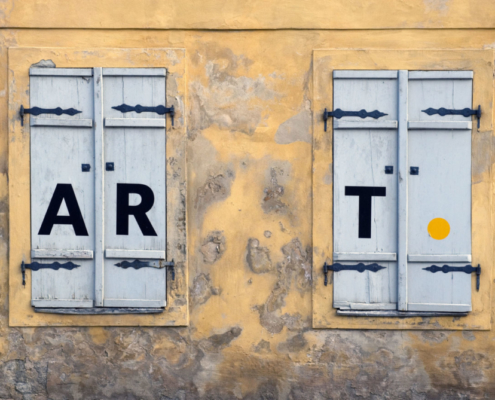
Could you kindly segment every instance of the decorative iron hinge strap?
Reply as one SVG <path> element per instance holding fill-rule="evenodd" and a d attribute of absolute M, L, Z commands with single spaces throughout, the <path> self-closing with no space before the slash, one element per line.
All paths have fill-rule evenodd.
<path fill-rule="evenodd" d="M 29 264 L 23 262 L 21 264 L 22 279 L 23 279 L 22 283 L 24 287 L 26 283 L 25 280 L 25 273 L 26 269 L 30 269 L 33 271 L 37 271 L 41 269 L 51 269 L 55 270 L 64 269 L 71 270 L 79 267 L 82 265 L 74 264 L 73 262 L 59 263 L 60 262 L 46 263 L 33 262 Z"/>
<path fill-rule="evenodd" d="M 123 113 L 132 112 L 140 113 L 145 112 L 152 112 L 156 113 L 160 115 L 170 114 L 171 118 L 172 126 L 174 126 L 175 109 L 173 105 L 168 108 L 162 105 L 151 107 L 138 105 L 134 106 L 130 106 L 126 104 L 122 104 L 119 106 L 111 107 Z"/>
<path fill-rule="evenodd" d="M 150 263 L 150 261 L 142 261 L 137 259 L 131 262 L 124 261 L 114 264 L 116 266 L 124 269 L 131 268 L 135 269 L 148 268 L 155 268 L 159 269 L 168 267 L 170 269 L 171 273 L 172 280 L 175 280 L 175 263 L 173 259 L 171 262 L 159 262 L 159 266 L 155 266 Z"/>
<path fill-rule="evenodd" d="M 432 265 L 428 267 L 422 269 L 433 273 L 440 272 L 446 273 L 451 272 L 463 272 L 469 274 L 476 273 L 477 278 L 476 283 L 476 288 L 479 292 L 481 269 L 480 264 L 477 265 L 479 266 L 475 267 L 471 265 L 466 265 L 462 267 L 457 267 L 446 265 L 440 267 L 436 265 Z"/>
<path fill-rule="evenodd" d="M 481 106 L 479 105 L 477 109 L 465 108 L 461 110 L 441 108 L 438 109 L 430 108 L 421 111 L 431 116 L 432 115 L 437 114 L 441 116 L 450 115 L 461 115 L 465 117 L 469 117 L 473 115 L 477 117 L 477 125 L 478 129 L 480 128 Z"/>
<path fill-rule="evenodd" d="M 325 278 L 324 285 L 327 286 L 328 280 L 328 272 L 331 271 L 337 272 L 347 270 L 356 271 L 360 273 L 366 271 L 377 272 L 381 270 L 386 268 L 376 263 L 368 264 L 360 263 L 352 265 L 344 265 L 339 263 L 329 264 L 325 262 L 323 268 Z"/>
<path fill-rule="evenodd" d="M 345 116 L 354 116 L 359 117 L 363 119 L 367 117 L 371 117 L 372 118 L 377 119 L 388 114 L 383 113 L 377 110 L 370 112 L 363 109 L 359 111 L 344 111 L 340 109 L 336 109 L 335 111 L 329 111 L 325 108 L 323 116 L 324 121 L 325 125 L 324 127 L 325 133 L 327 130 L 327 121 L 330 117 L 334 117 L 339 119 Z"/>
<path fill-rule="evenodd" d="M 64 114 L 72 116 L 82 112 L 73 108 L 63 109 L 59 107 L 51 109 L 40 108 L 40 107 L 25 108 L 21 105 L 19 114 L 21 119 L 21 126 L 23 126 L 23 119 L 25 114 L 29 114 L 37 116 L 41 114 L 49 114 L 60 115 Z"/>

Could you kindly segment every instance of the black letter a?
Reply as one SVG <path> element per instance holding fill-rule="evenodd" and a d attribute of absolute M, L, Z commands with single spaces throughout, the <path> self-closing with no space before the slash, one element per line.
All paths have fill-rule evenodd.
<path fill-rule="evenodd" d="M 57 184 L 55 191 L 49 205 L 45 216 L 38 234 L 41 235 L 50 235 L 52 229 L 55 224 L 66 225 L 72 225 L 74 229 L 76 236 L 89 236 L 73 189 L 71 184 Z M 58 216 L 58 213 L 63 200 L 64 200 L 69 213 L 69 216 Z"/>

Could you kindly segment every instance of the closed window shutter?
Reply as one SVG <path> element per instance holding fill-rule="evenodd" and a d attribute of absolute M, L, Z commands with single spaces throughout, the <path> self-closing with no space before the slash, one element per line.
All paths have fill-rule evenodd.
<path fill-rule="evenodd" d="M 32 263 L 41 263 L 43 268 L 35 270 L 36 264 L 32 265 L 32 305 L 36 307 L 92 307 L 94 292 L 94 192 L 94 176 L 92 172 L 82 172 L 82 164 L 94 165 L 93 123 L 93 78 L 92 69 L 34 69 L 30 69 L 30 106 L 51 109 L 61 108 L 65 110 L 72 108 L 81 112 L 74 115 L 59 115 L 45 113 L 30 117 L 31 131 L 30 139 L 31 151 L 31 213 Z M 72 219 L 77 225 L 57 223 L 64 220 L 56 217 L 70 216 L 78 220 Z"/>
<path fill-rule="evenodd" d="M 419 167 L 419 175 L 408 175 L 408 264 L 407 268 L 408 296 L 408 311 L 471 311 L 471 275 L 463 272 L 432 272 L 432 266 L 442 267 L 446 265 L 454 267 L 463 267 L 471 263 L 471 118 L 460 115 L 429 115 L 422 110 L 443 108 L 460 110 L 472 107 L 472 71 L 409 71 L 408 121 L 408 151 L 409 165 Z"/>
<path fill-rule="evenodd" d="M 464 312 L 471 311 L 471 268 L 471 144 L 472 124 L 471 117 L 445 113 L 440 109 L 459 110 L 472 107 L 472 71 L 334 71 L 334 307 L 342 309 L 371 310 L 397 309 L 403 311 Z M 362 112 L 361 116 L 345 115 L 346 111 L 380 112 L 375 119 Z"/>
<path fill-rule="evenodd" d="M 126 111 L 122 106 L 164 107 L 166 103 L 165 92 L 166 69 L 110 69 L 103 68 L 104 160 L 105 164 L 104 179 L 104 274 L 103 307 L 164 307 L 166 303 L 166 270 L 164 266 L 166 247 L 166 184 L 165 127 L 166 115 L 151 111 L 146 112 Z M 113 168 L 107 168 L 107 163 L 112 163 Z"/>
<path fill-rule="evenodd" d="M 334 71 L 334 110 L 372 112 L 376 110 L 386 115 L 376 119 L 371 117 L 347 116 L 334 120 L 334 262 L 346 266 L 379 264 L 382 268 L 377 271 L 367 270 L 361 272 L 354 270 L 344 270 L 334 273 L 334 307 L 344 309 L 396 309 L 397 295 L 397 183 L 396 175 L 397 155 L 397 71 Z M 393 174 L 385 174 L 387 165 L 395 168 Z"/>
<path fill-rule="evenodd" d="M 35 110 L 31 110 L 31 189 L 32 275 L 32 305 L 41 308 L 128 307 L 137 308 L 166 306 L 166 189 L 165 84 L 166 72 L 165 68 L 123 69 L 116 68 L 58 69 L 30 69 L 30 107 L 41 107 L 38 117 Z"/>

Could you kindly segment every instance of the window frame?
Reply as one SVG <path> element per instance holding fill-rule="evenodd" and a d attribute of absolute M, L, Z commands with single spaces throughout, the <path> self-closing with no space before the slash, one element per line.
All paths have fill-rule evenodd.
<path fill-rule="evenodd" d="M 490 176 L 492 153 L 490 144 L 492 139 L 493 69 L 493 50 L 350 50 L 331 49 L 327 50 L 315 50 L 313 54 L 314 119 L 313 170 L 313 328 L 365 329 L 441 329 L 460 330 L 465 329 L 486 330 L 491 328 L 491 300 L 493 252 L 492 211 L 491 207 L 492 187 Z M 445 316 L 423 316 L 379 317 L 371 315 L 355 317 L 337 315 L 337 311 L 333 306 L 333 274 L 329 271 L 328 286 L 324 286 L 323 263 L 333 263 L 333 231 L 327 227 L 333 226 L 333 124 L 327 123 L 328 129 L 324 132 L 323 110 L 333 108 L 333 70 L 470 70 L 474 71 L 473 86 L 473 106 L 480 104 L 483 112 L 480 129 L 476 129 L 476 121 L 473 122 L 472 141 L 472 212 L 472 254 L 473 264 L 481 264 L 482 271 L 480 291 L 476 291 L 476 275 L 471 276 L 472 294 L 472 311 L 466 316 L 459 317 Z"/>
<path fill-rule="evenodd" d="M 10 224 L 9 259 L 9 326 L 188 326 L 187 256 L 186 251 L 186 204 L 184 200 L 186 195 L 185 132 L 184 110 L 185 88 L 185 49 L 90 49 L 78 50 L 71 48 L 9 48 L 9 79 L 11 83 L 9 94 L 9 217 Z M 51 60 L 60 68 L 167 68 L 167 105 L 175 105 L 174 128 L 167 117 L 166 138 L 167 211 L 166 219 L 167 233 L 167 259 L 175 261 L 175 280 L 167 279 L 167 304 L 163 312 L 156 314 L 102 314 L 96 315 L 74 314 L 66 315 L 36 312 L 31 305 L 31 271 L 26 270 L 26 287 L 22 286 L 21 262 L 30 262 L 31 247 L 30 160 L 30 130 L 29 117 L 25 115 L 23 127 L 18 113 L 21 105 L 29 107 L 29 68 L 41 60 Z"/>

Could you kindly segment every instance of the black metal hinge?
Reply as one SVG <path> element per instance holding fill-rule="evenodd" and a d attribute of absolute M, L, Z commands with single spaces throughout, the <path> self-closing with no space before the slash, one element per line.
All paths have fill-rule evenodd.
<path fill-rule="evenodd" d="M 363 109 L 359 111 L 344 111 L 340 109 L 336 109 L 335 111 L 329 111 L 325 108 L 323 116 L 324 122 L 325 123 L 324 127 L 325 133 L 327 130 L 327 121 L 330 117 L 334 117 L 339 119 L 345 116 L 355 116 L 359 117 L 363 119 L 367 117 L 371 117 L 372 118 L 377 119 L 388 114 L 383 113 L 377 110 L 370 112 Z"/>
<path fill-rule="evenodd" d="M 376 263 L 368 264 L 360 263 L 352 265 L 344 265 L 339 263 L 329 264 L 325 262 L 323 267 L 324 277 L 325 277 L 324 281 L 324 285 L 327 286 L 328 282 L 328 272 L 331 271 L 337 272 L 347 270 L 356 271 L 360 273 L 365 271 L 378 272 L 378 271 L 386 268 Z"/>
<path fill-rule="evenodd" d="M 171 118 L 172 126 L 174 126 L 175 109 L 173 105 L 168 108 L 162 105 L 157 106 L 153 107 L 142 106 L 138 104 L 138 105 L 134 106 L 130 106 L 126 104 L 122 104 L 119 106 L 111 107 L 123 113 L 132 112 L 140 113 L 145 112 L 152 112 L 156 113 L 160 115 L 170 114 Z"/>
<path fill-rule="evenodd" d="M 29 114 L 37 116 L 41 114 L 51 114 L 60 115 L 64 114 L 72 116 L 82 112 L 73 108 L 66 109 L 62 109 L 61 107 L 50 109 L 41 108 L 39 107 L 25 108 L 21 105 L 19 114 L 21 119 L 21 124 L 23 127 L 23 119 L 25 114 Z"/>
<path fill-rule="evenodd" d="M 80 265 L 69 262 L 63 263 L 56 262 L 45 264 L 37 262 L 33 262 L 29 264 L 22 262 L 21 265 L 22 279 L 23 279 L 22 283 L 24 287 L 26 283 L 25 278 L 25 273 L 26 269 L 30 269 L 33 271 L 37 271 L 41 269 L 51 269 L 55 270 L 64 269 L 71 270 L 80 267 Z"/>
<path fill-rule="evenodd" d="M 168 267 L 171 274 L 171 277 L 172 281 L 175 281 L 175 263 L 173 259 L 171 262 L 167 262 L 163 264 L 167 267 Z"/>
<path fill-rule="evenodd" d="M 159 267 L 152 266 L 149 261 L 142 261 L 137 259 L 131 262 L 124 261 L 114 264 L 115 266 L 126 269 L 129 268 L 137 269 L 146 268 L 169 268 L 171 273 L 172 280 L 175 280 L 175 263 L 173 259 L 171 262 L 161 262 Z"/>
<path fill-rule="evenodd" d="M 477 109 L 465 108 L 461 110 L 441 108 L 438 109 L 430 108 L 421 111 L 431 116 L 432 115 L 437 114 L 441 116 L 450 115 L 461 115 L 465 117 L 468 117 L 473 115 L 477 117 L 477 125 L 478 129 L 480 128 L 481 106 L 479 105 Z"/>
<path fill-rule="evenodd" d="M 446 265 L 440 267 L 436 265 L 432 265 L 428 267 L 422 269 L 433 273 L 440 272 L 446 273 L 451 272 L 463 272 L 469 274 L 476 273 L 477 278 L 476 279 L 476 290 L 479 291 L 481 270 L 480 263 L 476 268 L 471 265 L 467 265 L 462 267 L 457 267 Z"/>

